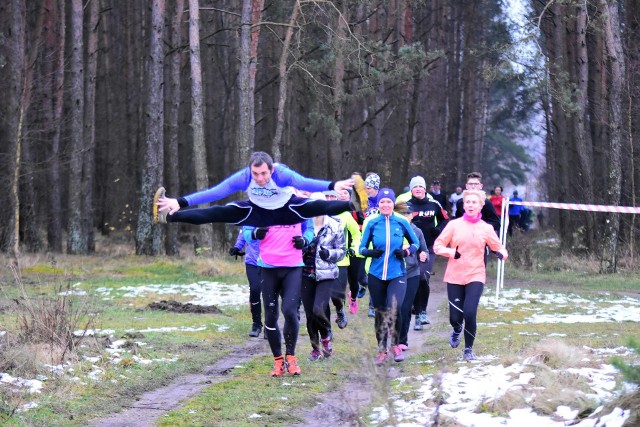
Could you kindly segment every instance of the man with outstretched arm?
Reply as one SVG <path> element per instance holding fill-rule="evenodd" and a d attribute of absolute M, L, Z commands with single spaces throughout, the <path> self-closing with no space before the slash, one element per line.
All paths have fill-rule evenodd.
<path fill-rule="evenodd" d="M 361 211 L 366 208 L 367 199 L 359 196 L 364 193 L 364 183 L 360 177 L 333 182 L 308 178 L 303 176 L 284 165 L 275 163 L 266 152 L 255 152 L 251 155 L 249 166 L 238 171 L 228 178 L 214 187 L 179 198 L 167 198 L 163 187 L 158 189 L 154 197 L 154 223 L 184 222 L 198 225 L 208 223 L 227 223 L 260 227 L 266 227 L 274 225 L 291 225 L 303 222 L 306 219 L 322 215 L 336 215 L 345 211 Z M 338 201 L 312 200 L 298 197 L 293 194 L 293 188 L 314 192 L 332 189 L 338 190 L 350 188 L 354 186 L 351 201 Z M 238 191 L 247 191 L 249 200 L 231 202 L 223 206 L 212 206 L 207 208 L 184 210 L 180 208 L 213 202 L 222 199 Z"/>

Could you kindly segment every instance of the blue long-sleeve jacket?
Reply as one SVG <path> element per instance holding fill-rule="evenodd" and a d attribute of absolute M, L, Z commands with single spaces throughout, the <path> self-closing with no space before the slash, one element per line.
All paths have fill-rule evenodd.
<path fill-rule="evenodd" d="M 242 250 L 244 247 L 245 255 L 244 260 L 245 264 L 253 265 L 257 265 L 257 260 L 259 256 L 259 241 L 256 240 L 252 241 L 248 241 L 245 239 L 243 231 L 244 231 L 246 227 L 243 227 L 238 234 L 238 236 L 234 245 L 237 249 Z M 253 229 L 253 227 L 250 228 Z"/>
<path fill-rule="evenodd" d="M 252 179 L 250 166 L 248 166 L 238 171 L 220 183 L 211 188 L 182 197 L 190 206 L 213 202 L 225 198 L 238 191 L 246 191 L 251 201 L 257 205 L 269 209 L 274 209 L 284 206 L 292 194 L 292 188 L 314 192 L 324 191 L 330 189 L 331 181 L 314 179 L 305 177 L 282 164 L 275 163 L 273 169 L 270 181 L 264 186 L 260 186 Z"/>
<path fill-rule="evenodd" d="M 410 224 L 406 219 L 397 215 L 378 215 L 371 218 L 365 225 L 360 246 L 360 254 L 372 244 L 372 249 L 379 249 L 384 252 L 379 258 L 372 258 L 369 273 L 382 280 L 389 280 L 406 275 L 405 259 L 398 259 L 393 252 L 397 249 L 402 249 L 404 239 L 406 238 L 410 245 L 409 250 L 412 255 L 417 251 L 419 241 Z"/>

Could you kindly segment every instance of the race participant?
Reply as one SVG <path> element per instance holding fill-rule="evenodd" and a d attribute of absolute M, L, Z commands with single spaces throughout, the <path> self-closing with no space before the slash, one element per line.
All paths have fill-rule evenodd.
<path fill-rule="evenodd" d="M 486 199 L 483 203 L 481 212 L 483 220 L 493 227 L 497 235 L 499 235 L 500 229 L 500 220 L 493 205 L 490 200 Z M 482 175 L 478 172 L 471 172 L 467 174 L 467 180 L 465 186 L 466 190 L 483 190 Z M 463 200 L 461 197 L 456 204 L 456 218 L 462 217 L 464 213 Z"/>
<path fill-rule="evenodd" d="M 486 272 L 484 258 L 486 244 L 501 259 L 506 260 L 509 254 L 502 245 L 493 228 L 482 219 L 481 211 L 486 202 L 486 194 L 480 190 L 464 190 L 463 195 L 463 207 L 465 212 L 462 217 L 449 222 L 435 242 L 434 247 L 435 253 L 449 258 L 443 280 L 447 283 L 447 291 L 449 302 L 449 320 L 453 329 L 450 338 L 450 344 L 452 348 L 458 348 L 461 340 L 461 335 L 464 326 L 465 347 L 463 353 L 463 359 L 469 361 L 474 360 L 475 356 L 472 349 L 476 335 L 477 325 L 476 321 L 478 305 L 486 280 Z"/>
<path fill-rule="evenodd" d="M 395 195 L 392 189 L 385 188 L 380 190 L 379 205 L 379 215 L 370 217 L 365 221 L 360 249 L 360 253 L 366 257 L 372 257 L 368 275 L 369 290 L 375 310 L 375 329 L 379 352 L 376 364 L 384 364 L 388 357 L 389 345 L 388 339 L 390 336 L 394 360 L 398 362 L 405 360 L 399 345 L 400 322 L 398 318 L 399 308 L 401 307 L 406 289 L 406 271 L 404 259 L 416 252 L 419 242 L 408 221 L 404 218 L 393 214 Z M 408 248 L 403 249 L 403 242 L 405 238 L 409 244 Z"/>
<path fill-rule="evenodd" d="M 307 329 L 312 349 L 309 360 L 313 361 L 329 357 L 333 354 L 332 339 L 330 331 L 330 319 L 326 314 L 332 292 L 338 282 L 339 270 L 336 262 L 344 258 L 346 252 L 343 226 L 339 219 L 328 216 L 313 217 L 313 229 L 315 236 L 304 249 L 301 297 L 305 312 Z M 310 198 L 325 197 L 320 193 L 313 193 Z"/>
<path fill-rule="evenodd" d="M 248 336 L 254 337 L 258 337 L 263 327 L 262 319 L 261 300 L 261 288 L 259 268 L 257 264 L 259 253 L 259 241 L 247 242 L 244 237 L 244 226 L 239 232 L 234 246 L 230 248 L 229 255 L 234 256 L 244 256 L 245 269 L 250 289 L 249 301 L 250 303 L 250 310 L 252 318 L 252 326 Z M 266 338 L 266 334 L 263 336 Z"/>
<path fill-rule="evenodd" d="M 401 323 L 398 347 L 404 351 L 408 349 L 408 332 L 411 319 L 411 313 L 414 299 L 420 284 L 420 278 L 421 274 L 420 265 L 426 262 L 428 258 L 428 249 L 422 231 L 411 221 L 414 217 L 413 206 L 409 203 L 396 203 L 395 208 L 396 213 L 403 216 L 410 222 L 412 229 L 418 238 L 420 244 L 417 252 L 411 256 L 405 257 L 407 283 L 405 296 L 400 311 L 400 319 Z M 409 247 L 406 243 L 402 248 Z"/>
<path fill-rule="evenodd" d="M 344 329 L 348 325 L 348 320 L 344 308 L 346 293 L 347 282 L 351 290 L 349 293 L 350 297 L 349 305 L 350 311 L 353 315 L 357 312 L 357 293 L 359 285 L 357 277 L 349 277 L 349 267 L 353 258 L 358 259 L 356 256 L 361 238 L 361 233 L 358 225 L 351 212 L 344 212 L 334 217 L 341 221 L 346 243 L 346 256 L 338 261 L 339 276 L 332 291 L 331 298 L 333 304 L 336 310 L 336 323 L 340 329 Z M 336 200 L 341 198 L 338 192 L 330 190 L 323 193 L 328 200 Z M 343 198 L 349 199 L 349 195 L 347 190 L 341 190 Z M 353 302 L 355 296 L 355 312 L 353 309 L 354 303 Z M 330 319 L 330 312 L 328 316 Z"/>
<path fill-rule="evenodd" d="M 341 273 L 341 280 L 343 275 L 342 268 L 346 263 L 346 274 L 349 287 L 348 298 L 349 296 L 349 310 L 352 315 L 358 313 L 358 301 L 360 289 L 362 287 L 361 282 L 365 282 L 364 275 L 361 271 L 364 259 L 358 252 L 361 239 L 361 228 L 364 217 L 352 210 L 351 214 L 353 221 L 345 217 L 343 222 L 346 224 L 345 231 L 345 235 L 347 238 L 347 260 L 344 259 L 338 263 Z M 348 190 L 342 190 L 338 192 L 338 199 L 345 201 L 351 199 Z M 336 216 L 342 220 L 344 213 L 343 213 Z"/>
<path fill-rule="evenodd" d="M 436 200 L 429 197 L 426 191 L 426 183 L 423 177 L 419 176 L 415 176 L 411 180 L 409 185 L 412 197 L 409 200 L 413 210 L 413 224 L 419 228 L 422 232 L 430 255 L 428 261 L 420 264 L 421 273 L 420 276 L 420 283 L 413 303 L 415 315 L 415 319 L 414 330 L 422 330 L 423 325 L 430 323 L 427 313 L 427 309 L 430 292 L 430 278 L 433 272 L 433 268 L 435 260 L 435 255 L 433 251 L 433 243 L 442 230 L 446 225 L 449 219 L 446 211 L 442 205 Z"/>
<path fill-rule="evenodd" d="M 274 359 L 274 366 L 270 376 L 277 377 L 282 376 L 286 370 L 290 375 L 299 375 L 301 372 L 295 352 L 299 328 L 298 308 L 301 296 L 302 265 L 303 267 L 302 250 L 313 237 L 312 230 L 307 230 L 303 236 L 301 224 L 252 228 L 247 226 L 244 230 L 244 237 L 249 242 L 259 240 L 260 254 L 257 263 L 261 270 L 262 295 L 265 314 L 265 331 Z M 284 318 L 283 335 L 285 343 L 285 356 L 282 355 L 281 335 L 278 324 L 280 296 L 282 300 L 281 309 Z"/>
<path fill-rule="evenodd" d="M 355 185 L 357 190 L 364 187 L 364 183 L 361 179 L 350 179 L 333 182 L 307 178 L 281 164 L 274 164 L 270 156 L 263 152 L 255 152 L 251 155 L 249 166 L 240 170 L 216 186 L 187 196 L 177 198 L 167 198 L 163 187 L 158 188 L 154 196 L 153 214 L 155 223 L 184 222 L 197 225 L 209 223 L 229 223 L 239 225 L 249 225 L 257 227 L 267 227 L 273 225 L 289 225 L 302 222 L 306 219 L 325 214 L 333 215 L 352 210 L 361 211 L 367 207 L 367 202 L 358 200 L 359 191 L 353 191 L 352 200 L 348 202 L 338 201 L 312 200 L 298 197 L 293 194 L 293 188 L 310 191 L 323 191 L 329 189 L 348 189 Z M 224 198 L 238 191 L 247 191 L 250 200 L 232 202 L 225 205 L 179 211 L 184 207 L 213 202 Z"/>

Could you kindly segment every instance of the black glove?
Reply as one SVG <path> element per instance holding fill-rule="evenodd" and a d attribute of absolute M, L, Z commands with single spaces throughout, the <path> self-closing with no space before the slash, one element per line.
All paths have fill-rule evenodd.
<path fill-rule="evenodd" d="M 496 257 L 500 260 L 503 260 L 503 254 L 497 251 L 492 252 L 494 253 Z"/>
<path fill-rule="evenodd" d="M 454 259 L 458 259 L 462 256 L 461 255 L 458 251 L 458 246 L 456 246 L 455 255 L 454 254 Z"/>
<path fill-rule="evenodd" d="M 302 236 L 295 236 L 292 238 L 293 246 L 297 249 L 303 249 L 306 245 L 307 242 L 306 241 Z"/>
<path fill-rule="evenodd" d="M 379 249 L 364 249 L 361 253 L 364 257 L 378 258 L 383 255 L 383 251 Z"/>
<path fill-rule="evenodd" d="M 397 249 L 393 251 L 393 252 L 396 257 L 397 258 L 402 260 L 403 259 L 407 256 L 407 254 L 406 250 L 402 249 Z"/>
<path fill-rule="evenodd" d="M 238 248 L 234 246 L 229 249 L 229 255 L 234 256 L 238 257 L 236 256 L 242 256 L 246 253 L 243 252 Z"/>
<path fill-rule="evenodd" d="M 329 250 L 323 247 L 321 247 L 318 252 L 320 257 L 323 261 L 327 261 L 329 258 L 330 254 Z"/>
<path fill-rule="evenodd" d="M 355 251 L 351 248 L 349 248 L 348 250 L 347 248 L 345 255 L 349 257 L 355 257 L 356 255 Z"/>
<path fill-rule="evenodd" d="M 267 227 L 257 227 L 259 228 L 255 228 L 252 232 L 252 235 L 253 239 L 260 240 L 264 239 L 266 235 L 269 230 Z"/>

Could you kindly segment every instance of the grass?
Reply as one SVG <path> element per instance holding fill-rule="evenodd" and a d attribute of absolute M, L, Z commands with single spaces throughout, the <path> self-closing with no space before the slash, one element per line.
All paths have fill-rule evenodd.
<path fill-rule="evenodd" d="M 42 395 L 34 396 L 5 392 L 0 395 L 0 422 L 13 426 L 51 425 L 80 426 L 127 406 L 135 396 L 168 383 L 172 379 L 190 372 L 198 372 L 225 356 L 236 346 L 246 341 L 250 318 L 247 308 L 223 308 L 223 314 L 178 314 L 145 310 L 147 303 L 169 296 L 149 294 L 142 298 L 124 298 L 115 293 L 110 301 L 96 295 L 91 302 L 97 329 L 115 329 L 114 339 L 122 337 L 127 330 L 143 330 L 165 327 L 207 327 L 201 331 L 146 332 L 128 341 L 144 342 L 146 346 L 132 346 L 119 363 L 111 363 L 98 339 L 87 339 L 73 368 L 80 381 L 69 381 L 70 374 L 60 378 L 41 366 L 31 368 L 48 377 Z M 422 382 L 414 378 L 420 375 L 430 377 L 458 367 L 460 351 L 449 348 L 447 338 L 449 327 L 445 322 L 428 326 L 426 342 L 420 353 L 395 366 L 402 381 L 392 378 L 386 369 L 377 369 L 370 363 L 376 351 L 372 320 L 361 314 L 350 317 L 349 327 L 341 332 L 336 327 L 335 357 L 319 362 L 306 361 L 310 348 L 303 324 L 300 330 L 297 351 L 303 375 L 299 377 L 269 378 L 273 359 L 267 354 L 260 354 L 241 364 L 228 379 L 212 385 L 160 420 L 162 426 L 221 425 L 287 425 L 302 422 L 301 414 L 324 397 L 340 393 L 338 399 L 349 402 L 354 409 L 354 422 L 368 422 L 366 418 L 355 420 L 362 404 L 342 389 L 347 384 L 360 384 L 375 398 L 370 407 L 385 406 L 393 413 L 393 399 L 413 399 Z M 193 283 L 204 279 L 232 283 L 246 283 L 243 263 L 227 259 L 179 258 L 149 258 L 124 255 L 104 257 L 56 257 L 32 256 L 24 260 L 23 278 L 31 295 L 45 297 L 52 295 L 63 284 L 79 284 L 73 288 L 92 293 L 96 288 L 132 286 L 154 283 Z M 476 354 L 493 354 L 505 365 L 539 352 L 539 344 L 556 339 L 573 348 L 622 347 L 629 335 L 640 335 L 640 326 L 636 323 L 555 324 L 523 324 L 534 313 L 574 313 L 575 306 L 557 307 L 535 303 L 510 307 L 508 311 L 485 307 L 480 308 Z M 640 281 L 639 273 L 625 271 L 613 276 L 595 276 L 592 271 L 528 271 L 507 266 L 506 278 L 533 290 L 540 288 L 565 292 L 569 291 L 602 307 L 617 296 L 602 296 L 601 291 L 637 293 Z M 13 335 L 16 326 L 16 315 L 11 300 L 19 295 L 10 275 L 0 274 L 3 293 L 0 299 L 0 324 Z M 482 411 L 501 413 L 516 405 L 523 396 L 513 395 L 500 402 L 485 402 Z M 133 356 L 149 359 L 178 357 L 177 362 L 140 365 Z M 11 415 L 12 411 L 36 399 L 40 407 Z M 82 379 L 97 367 L 104 371 L 97 382 Z M 98 362 L 85 361 L 81 356 L 102 356 Z M 487 292 L 494 292 L 489 282 Z M 546 411 L 541 400 L 540 411 Z M 219 331 L 221 324 L 229 328 Z"/>

